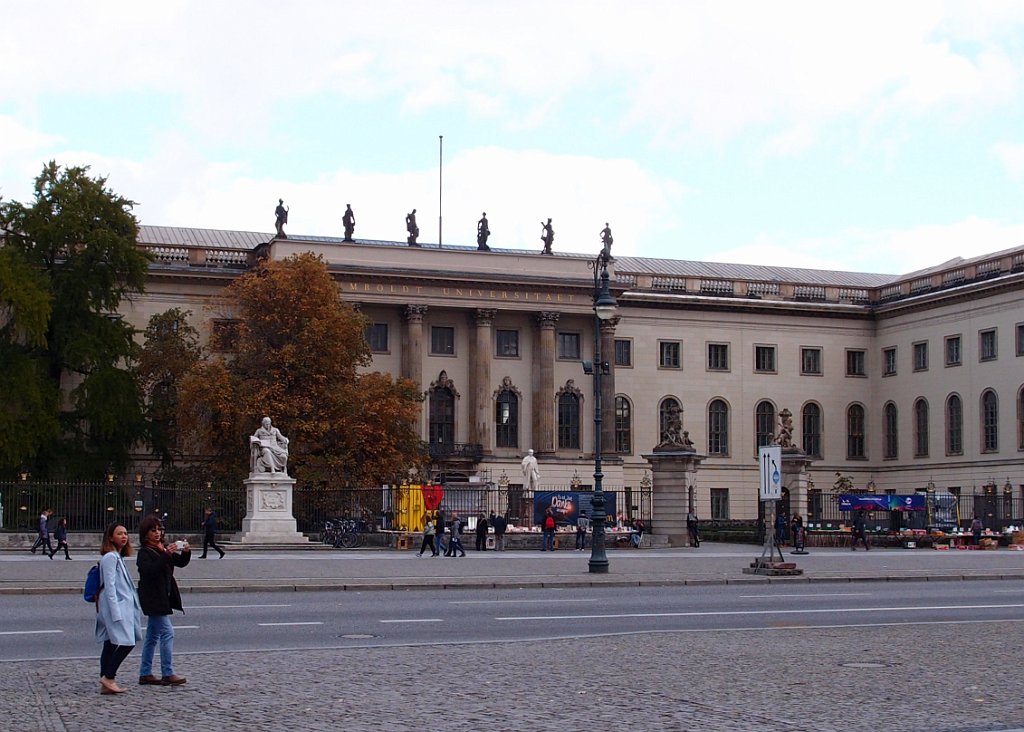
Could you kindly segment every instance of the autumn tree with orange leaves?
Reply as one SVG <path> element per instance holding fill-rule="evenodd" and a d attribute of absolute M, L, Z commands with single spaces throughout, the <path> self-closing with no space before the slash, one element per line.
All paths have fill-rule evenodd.
<path fill-rule="evenodd" d="M 364 486 L 399 481 L 411 467 L 421 467 L 424 455 L 416 429 L 421 397 L 414 382 L 377 372 L 365 372 L 372 360 L 364 335 L 366 319 L 339 298 L 339 291 L 321 258 L 307 252 L 278 262 L 262 261 L 257 268 L 234 281 L 212 305 L 217 317 L 232 327 L 214 333 L 213 356 L 202 361 L 183 379 L 177 424 L 182 427 L 189 452 L 202 458 L 212 476 L 234 480 L 248 471 L 249 438 L 263 416 L 269 416 L 290 440 L 289 473 L 303 485 Z"/>

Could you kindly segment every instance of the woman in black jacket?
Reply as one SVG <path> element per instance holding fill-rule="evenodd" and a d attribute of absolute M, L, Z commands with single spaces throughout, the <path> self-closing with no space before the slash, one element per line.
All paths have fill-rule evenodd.
<path fill-rule="evenodd" d="M 139 534 L 141 547 L 137 556 L 137 566 L 139 577 L 138 593 L 142 611 L 148 617 L 146 634 L 141 657 L 139 685 L 180 685 L 186 683 L 186 678 L 175 675 L 172 661 L 174 630 L 171 621 L 172 610 L 183 611 L 180 593 L 173 575 L 174 567 L 184 567 L 190 562 L 191 551 L 187 541 L 165 543 L 163 527 L 159 519 L 154 516 L 148 516 L 140 523 Z M 152 675 L 152 666 L 157 644 L 160 649 L 161 678 Z"/>

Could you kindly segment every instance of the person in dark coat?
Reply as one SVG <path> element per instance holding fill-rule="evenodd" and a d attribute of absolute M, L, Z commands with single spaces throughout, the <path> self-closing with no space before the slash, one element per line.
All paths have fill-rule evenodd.
<path fill-rule="evenodd" d="M 504 545 L 505 535 L 508 523 L 504 515 L 500 514 L 493 514 L 490 523 L 495 531 L 495 549 L 498 551 L 504 551 Z"/>
<path fill-rule="evenodd" d="M 220 559 L 224 557 L 225 553 L 217 544 L 215 540 L 216 536 L 217 518 L 216 514 L 212 508 L 205 508 L 202 526 L 204 533 L 203 550 L 202 555 L 198 558 L 203 559 L 207 558 L 208 547 L 211 547 L 218 551 Z"/>
<path fill-rule="evenodd" d="M 44 556 L 52 554 L 53 550 L 50 538 L 49 525 L 49 519 L 53 512 L 48 507 L 42 511 L 38 522 L 37 537 L 30 550 L 35 555 L 36 549 L 42 547 Z"/>
<path fill-rule="evenodd" d="M 63 516 L 58 522 L 54 532 L 54 538 L 57 542 L 56 548 L 52 549 L 49 555 L 52 561 L 55 554 L 63 548 L 66 561 L 71 559 L 69 553 L 67 539 L 67 520 Z"/>
<path fill-rule="evenodd" d="M 476 551 L 486 551 L 486 543 L 489 526 L 488 522 L 484 514 L 480 514 L 477 521 L 475 532 L 476 537 L 475 544 Z"/>
<path fill-rule="evenodd" d="M 141 657 L 139 685 L 166 685 L 177 686 L 186 683 L 186 679 L 174 673 L 172 657 L 174 633 L 171 618 L 173 610 L 183 611 L 180 593 L 173 575 L 174 567 L 184 567 L 190 562 L 191 552 L 188 541 L 169 542 L 165 540 L 163 526 L 159 520 L 151 516 L 140 522 L 139 534 L 141 547 L 137 556 L 137 566 L 139 577 L 138 594 L 142 612 L 148 618 L 145 638 Z M 152 674 L 153 659 L 158 645 L 160 649 L 161 674 L 159 678 Z"/>
<path fill-rule="evenodd" d="M 854 551 L 859 540 L 863 545 L 866 550 L 870 550 L 866 534 L 866 515 L 864 511 L 860 509 L 857 513 L 853 521 L 852 530 L 852 540 L 851 551 Z"/>

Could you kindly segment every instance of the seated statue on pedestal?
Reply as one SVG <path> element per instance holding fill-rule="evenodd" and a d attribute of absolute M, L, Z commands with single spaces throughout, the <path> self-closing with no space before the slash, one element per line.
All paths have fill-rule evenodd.
<path fill-rule="evenodd" d="M 251 473 L 287 473 L 288 448 L 289 440 L 277 428 L 272 426 L 270 417 L 263 417 L 261 425 L 250 438 L 251 454 Z"/>

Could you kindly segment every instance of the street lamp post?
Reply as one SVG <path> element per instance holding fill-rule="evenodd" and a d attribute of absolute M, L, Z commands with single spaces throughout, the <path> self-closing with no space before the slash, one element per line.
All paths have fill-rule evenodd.
<path fill-rule="evenodd" d="M 601 322 L 612 318 L 616 315 L 617 304 L 609 289 L 608 260 L 608 251 L 603 251 L 593 261 L 587 263 L 594 272 L 593 308 L 594 312 L 594 362 L 592 366 L 595 404 L 594 411 L 594 449 L 595 461 L 594 486 L 592 504 L 592 550 L 588 566 L 590 573 L 608 573 L 609 564 L 606 552 L 604 528 L 606 520 L 602 465 L 602 400 L 601 381 L 604 374 L 610 373 L 610 368 L 607 362 L 603 360 L 601 349 Z"/>

